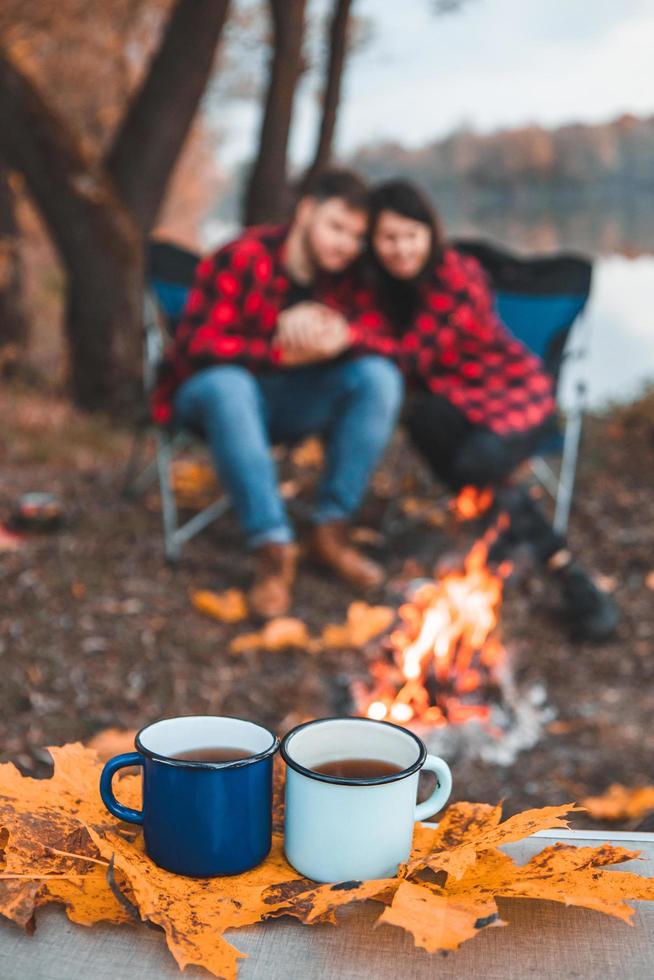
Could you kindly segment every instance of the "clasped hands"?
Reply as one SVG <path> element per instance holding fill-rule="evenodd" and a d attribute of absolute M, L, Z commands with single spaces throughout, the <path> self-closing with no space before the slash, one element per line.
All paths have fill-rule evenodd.
<path fill-rule="evenodd" d="M 292 367 L 333 359 L 347 349 L 351 343 L 350 331 L 346 320 L 342 315 L 319 303 L 311 300 L 296 304 L 278 315 L 275 343 L 282 351 L 282 365 Z"/>

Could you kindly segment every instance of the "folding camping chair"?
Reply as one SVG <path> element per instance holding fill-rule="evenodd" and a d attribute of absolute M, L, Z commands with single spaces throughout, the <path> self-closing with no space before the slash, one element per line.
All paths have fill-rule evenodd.
<path fill-rule="evenodd" d="M 144 345 L 143 370 L 145 395 L 148 399 L 155 385 L 157 368 L 165 345 L 172 338 L 184 307 L 199 259 L 198 255 L 170 242 L 154 241 L 147 246 L 146 267 L 146 282 L 143 313 Z M 173 459 L 176 452 L 199 440 L 199 435 L 185 430 L 172 431 L 156 427 L 153 432 L 155 443 L 155 458 L 138 474 L 139 464 L 142 453 L 142 445 L 149 429 L 143 429 L 136 435 L 125 478 L 125 491 L 131 494 L 142 492 L 158 478 L 160 489 L 165 553 L 167 560 L 173 562 L 178 560 L 182 546 L 229 510 L 231 505 L 226 493 L 181 525 L 179 515 L 171 480 Z"/>
<path fill-rule="evenodd" d="M 519 257 L 494 244 L 479 240 L 459 240 L 452 243 L 458 250 L 474 256 L 489 274 L 496 295 L 498 315 L 514 335 L 543 360 L 547 369 L 554 379 L 558 392 L 561 369 L 564 363 L 584 360 L 588 352 L 588 338 L 583 326 L 582 315 L 590 293 L 593 263 L 587 258 L 571 254 L 561 254 L 544 257 Z M 547 440 L 530 462 L 533 474 L 555 501 L 554 529 L 563 534 L 567 531 L 573 496 L 583 419 L 587 398 L 587 385 L 582 376 L 576 383 L 574 401 L 566 413 L 563 429 Z M 546 458 L 560 456 L 558 475 Z"/>

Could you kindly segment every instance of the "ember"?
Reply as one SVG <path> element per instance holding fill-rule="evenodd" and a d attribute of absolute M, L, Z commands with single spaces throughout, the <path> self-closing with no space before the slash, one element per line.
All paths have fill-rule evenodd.
<path fill-rule="evenodd" d="M 492 713 L 486 700 L 492 690 L 500 685 L 499 675 L 506 661 L 506 652 L 496 633 L 504 581 L 510 570 L 509 562 L 494 570 L 487 564 L 488 550 L 508 523 L 507 515 L 500 515 L 496 522 L 470 550 L 461 568 L 442 574 L 432 582 L 420 584 L 399 611 L 400 625 L 390 635 L 387 655 L 370 666 L 374 686 L 359 697 L 359 711 L 372 719 L 389 720 L 402 724 L 417 722 L 422 726 L 434 727 L 471 721 L 488 722 Z M 492 502 L 492 494 L 465 487 L 455 505 L 458 513 L 468 518 L 487 510 Z"/>

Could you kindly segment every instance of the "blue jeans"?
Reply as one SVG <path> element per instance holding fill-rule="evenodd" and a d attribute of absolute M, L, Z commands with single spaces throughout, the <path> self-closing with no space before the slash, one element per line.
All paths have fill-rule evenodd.
<path fill-rule="evenodd" d="M 403 396 L 403 382 L 398 368 L 387 358 L 371 355 L 356 359 L 255 375 L 240 365 L 218 365 L 202 369 L 185 381 L 175 396 L 175 425 L 197 429 L 207 438 L 216 470 L 231 499 L 251 548 L 270 542 L 290 542 L 294 536 L 279 490 L 271 446 L 278 443 L 293 443 L 312 433 L 322 437 L 325 447 L 325 464 L 314 514 L 315 524 L 350 518 L 359 505 L 379 459 L 395 427 Z"/>

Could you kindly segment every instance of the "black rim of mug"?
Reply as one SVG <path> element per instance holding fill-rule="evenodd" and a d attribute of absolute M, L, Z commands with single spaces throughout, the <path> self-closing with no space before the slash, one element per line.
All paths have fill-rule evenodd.
<path fill-rule="evenodd" d="M 303 775 L 318 781 L 346 786 L 370 786 L 390 783 L 398 781 L 408 777 L 421 769 L 427 757 L 427 749 L 421 739 L 414 733 L 407 729 L 393 723 L 369 718 L 335 716 L 308 721 L 296 726 L 283 737 L 280 747 L 280 753 L 285 763 L 291 768 Z M 301 764 L 291 757 L 288 747 L 290 742 L 296 735 L 307 727 L 330 722 L 346 722 L 344 721 L 387 726 L 413 739 L 419 750 L 418 758 L 412 765 L 396 773 L 385 776 L 367 778 L 361 777 L 349 778 L 329 775 L 317 772 Z"/>
<path fill-rule="evenodd" d="M 240 768 L 255 763 L 275 754 L 280 745 L 280 738 L 264 726 L 251 720 L 235 716 L 206 716 L 190 715 L 188 716 L 174 716 L 160 719 L 145 726 L 135 735 L 135 746 L 138 752 L 146 757 L 168 765 L 186 768 L 211 769 L 220 770 L 234 768 Z M 222 720 L 246 722 L 268 733 L 272 740 L 272 744 L 265 750 L 242 759 L 213 762 L 185 760 L 177 759 L 157 753 L 143 745 L 141 737 L 147 730 L 164 721 L 180 721 L 198 717 L 203 717 Z"/>

